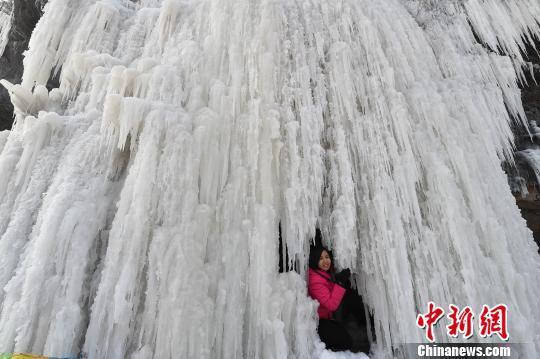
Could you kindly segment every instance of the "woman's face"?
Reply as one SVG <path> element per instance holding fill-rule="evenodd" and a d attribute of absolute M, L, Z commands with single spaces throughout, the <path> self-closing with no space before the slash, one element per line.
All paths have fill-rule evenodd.
<path fill-rule="evenodd" d="M 327 251 L 325 250 L 323 250 L 320 256 L 318 264 L 319 269 L 323 270 L 324 271 L 329 271 L 331 266 L 331 259 Z"/>

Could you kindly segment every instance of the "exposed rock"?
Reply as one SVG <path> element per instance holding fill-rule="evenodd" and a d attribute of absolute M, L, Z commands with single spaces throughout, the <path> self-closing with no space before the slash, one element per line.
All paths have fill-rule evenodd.
<path fill-rule="evenodd" d="M 533 156 L 536 155 L 540 156 L 540 122 L 540 83 L 536 83 L 540 78 L 540 56 L 534 49 L 528 48 L 528 59 L 534 64 L 534 77 L 527 73 L 527 83 L 523 85 L 522 92 L 522 98 L 523 104 L 527 118 L 530 124 L 530 132 L 522 127 L 516 126 L 514 129 L 516 144 L 516 167 L 505 166 L 508 174 L 511 186 L 522 215 L 526 220 L 529 227 L 533 232 L 535 240 L 540 247 L 540 185 L 539 180 L 540 158 L 534 160 Z M 535 45 L 539 48 L 540 42 Z"/>
<path fill-rule="evenodd" d="M 537 184 L 529 183 L 528 189 L 529 193 L 525 196 L 517 195 L 516 197 L 517 203 L 521 211 L 523 217 L 527 222 L 528 227 L 533 231 L 534 237 L 536 242 L 540 245 L 540 194 Z"/>
<path fill-rule="evenodd" d="M 0 77 L 7 80 L 12 83 L 20 83 L 23 71 L 23 53 L 27 48 L 30 37 L 34 28 L 42 14 L 42 8 L 46 1 L 24 0 L 7 0 L 0 3 L 4 17 L 11 15 L 11 25 L 7 34 L 7 40 L 4 52 L 0 59 Z M 13 118 L 13 107 L 6 89 L 2 87 L 0 89 L 0 131 L 11 128 Z"/>

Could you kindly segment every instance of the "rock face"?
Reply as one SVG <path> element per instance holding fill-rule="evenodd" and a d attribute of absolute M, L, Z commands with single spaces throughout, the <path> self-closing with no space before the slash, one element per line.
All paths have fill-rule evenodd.
<path fill-rule="evenodd" d="M 538 170 L 540 166 L 540 131 L 539 127 L 540 123 L 540 81 L 540 57 L 536 51 L 529 49 L 528 53 L 529 59 L 534 65 L 534 77 L 538 83 L 537 84 L 531 76 L 527 76 L 528 83 L 522 88 L 522 99 L 524 108 L 531 127 L 531 133 L 527 133 L 524 128 L 516 129 L 516 167 L 508 171 L 510 178 L 512 184 L 516 178 L 522 183 L 517 186 L 513 186 L 513 190 L 518 205 L 524 218 L 532 231 L 536 242 L 540 247 L 540 187 Z M 537 165 L 531 165 L 532 157 L 538 154 L 536 159 Z"/>
<path fill-rule="evenodd" d="M 46 1 L 24 0 L 9 0 L 0 3 L 5 16 L 8 16 L 11 11 L 11 26 L 7 34 L 7 41 L 5 49 L 0 59 L 0 78 L 4 78 L 13 83 L 19 83 L 23 72 L 23 53 L 27 48 L 29 39 L 36 24 L 42 14 L 42 8 Z M 0 90 L 0 131 L 11 128 L 13 118 L 13 106 L 11 103 L 8 92 L 2 87 Z"/>

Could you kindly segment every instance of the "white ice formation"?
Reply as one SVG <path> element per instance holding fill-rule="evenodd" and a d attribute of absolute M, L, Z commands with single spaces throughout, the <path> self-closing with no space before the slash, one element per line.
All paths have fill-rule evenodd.
<path fill-rule="evenodd" d="M 13 130 L 0 134 L 0 324 L 0 352 L 34 352 L 56 357 L 85 353 L 90 358 L 304 358 L 333 355 L 322 350 L 316 334 L 316 303 L 307 297 L 305 277 L 307 249 L 317 227 L 333 249 L 338 267 L 350 267 L 375 322 L 376 352 L 383 357 L 406 357 L 401 344 L 425 340 L 414 321 L 430 300 L 446 308 L 450 302 L 479 311 L 482 305 L 507 304 L 511 342 L 526 343 L 526 358 L 540 357 L 540 256 L 512 196 L 499 163 L 512 155 L 511 121 L 525 122 L 518 85 L 525 63 L 520 50 L 539 32 L 540 6 L 537 0 L 144 0 L 51 0 L 34 32 L 25 58 L 22 84 L 10 87 L 17 115 Z M 291 258 L 300 272 L 277 273 L 279 224 Z M 53 74 L 60 74 L 60 87 L 48 93 L 44 86 Z M 439 341 L 452 341 L 440 325 L 435 334 Z"/>
<path fill-rule="evenodd" d="M 0 0 L 0 54 L 3 53 L 8 40 L 9 31 L 11 28 L 11 24 L 13 13 L 13 5 L 12 0 Z"/>

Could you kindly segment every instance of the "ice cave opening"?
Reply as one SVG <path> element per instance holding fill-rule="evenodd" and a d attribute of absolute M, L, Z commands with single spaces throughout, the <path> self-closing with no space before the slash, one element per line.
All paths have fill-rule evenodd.
<path fill-rule="evenodd" d="M 317 304 L 307 293 L 308 255 L 318 227 L 339 268 L 351 268 L 356 286 L 373 321 L 370 357 L 410 359 L 412 343 L 429 343 L 418 317 L 431 303 L 448 310 L 454 306 L 482 313 L 484 307 L 507 307 L 509 338 L 502 339 L 526 359 L 540 356 L 540 259 L 537 247 L 511 192 L 500 162 L 514 163 L 512 125 L 537 133 L 527 122 L 518 87 L 530 67 L 523 50 L 540 36 L 540 3 L 532 0 L 48 0 L 30 39 L 21 82 L 0 81 L 9 91 L 16 116 L 13 128 L 0 134 L 0 352 L 41 354 L 51 357 L 126 358 L 363 358 L 366 354 L 328 351 L 317 335 Z M 499 345 L 501 337 L 476 331 L 469 337 L 449 335 L 443 323 L 429 332 L 438 343 Z M 0 12 L 0 44 L 5 47 L 11 16 Z M 530 163 L 540 164 L 537 150 L 524 153 Z M 297 270 L 279 272 L 281 252 L 283 261 Z"/>

